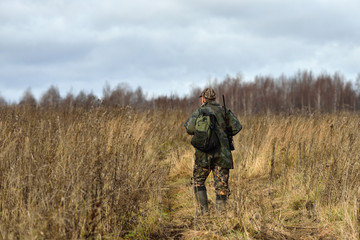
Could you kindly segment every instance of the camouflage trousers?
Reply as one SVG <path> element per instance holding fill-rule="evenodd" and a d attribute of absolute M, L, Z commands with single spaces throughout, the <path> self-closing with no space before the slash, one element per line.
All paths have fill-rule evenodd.
<path fill-rule="evenodd" d="M 229 169 L 225 168 L 222 168 L 218 166 L 214 166 L 205 168 L 199 166 L 195 164 L 193 170 L 193 172 L 192 183 L 194 187 L 203 188 L 205 187 L 205 182 L 211 171 L 213 172 L 214 182 L 215 192 L 217 196 L 226 196 L 226 197 L 230 195 L 230 192 L 228 184 L 229 174 Z"/>

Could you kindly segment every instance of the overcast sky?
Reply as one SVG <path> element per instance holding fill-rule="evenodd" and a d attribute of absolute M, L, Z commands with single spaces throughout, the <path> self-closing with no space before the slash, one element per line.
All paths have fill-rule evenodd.
<path fill-rule="evenodd" d="M 9 101 L 18 101 L 29 87 L 37 99 L 52 85 L 58 87 L 63 97 L 69 92 L 76 94 L 81 90 L 101 97 L 103 88 L 107 82 L 113 88 L 120 83 L 127 83 L 134 91 L 139 85 L 149 96 L 177 94 L 187 94 L 193 86 L 203 87 L 209 80 L 216 79 L 223 80 L 226 75 L 242 74 L 245 80 L 251 81 L 255 75 L 271 75 L 276 77 L 282 74 L 292 76 L 299 70 L 312 70 L 315 74 L 324 71 L 331 73 L 340 72 L 349 80 L 355 80 L 360 70 L 360 0 L 354 0 L 209 0 L 100 0 L 0 0 L 0 96 Z"/>

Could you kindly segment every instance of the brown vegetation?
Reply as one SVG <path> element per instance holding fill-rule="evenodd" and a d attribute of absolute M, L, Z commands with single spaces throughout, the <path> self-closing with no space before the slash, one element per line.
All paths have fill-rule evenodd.
<path fill-rule="evenodd" d="M 0 107 L 0 236 L 4 239 L 82 239 L 86 238 L 105 239 L 171 239 L 175 238 L 192 239 L 355 239 L 359 237 L 359 211 L 360 163 L 359 116 L 353 113 L 298 115 L 283 116 L 275 115 L 238 116 L 245 128 L 235 138 L 235 169 L 231 171 L 230 184 L 231 192 L 227 216 L 218 216 L 212 211 L 210 218 L 194 219 L 195 204 L 190 179 L 193 161 L 193 149 L 189 143 L 190 139 L 183 128 L 183 124 L 190 112 L 174 111 L 135 111 L 131 108 L 106 107 L 80 108 L 39 108 L 26 106 Z M 215 197 L 211 177 L 208 182 L 210 209 L 214 208 Z"/>
<path fill-rule="evenodd" d="M 170 146 L 163 145 L 176 137 L 169 133 L 171 126 L 166 125 L 176 120 L 176 114 L 154 113 L 135 114 L 130 108 L 113 109 L 111 112 L 101 108 L 91 111 L 85 111 L 80 109 L 70 110 L 40 110 L 28 107 L 14 107 L 10 108 L 2 108 L 0 114 L 0 184 L 0 235 L 5 239 L 74 239 L 103 236 L 111 239 L 126 235 L 139 224 L 139 219 L 146 217 L 149 210 L 157 207 L 169 166 L 165 160 L 165 153 Z M 158 115 L 162 116 L 167 122 L 159 121 Z"/>
<path fill-rule="evenodd" d="M 345 111 L 360 111 L 360 74 L 355 81 L 348 80 L 339 73 L 331 74 L 323 73 L 316 76 L 310 71 L 300 71 L 292 76 L 282 76 L 278 77 L 266 76 L 256 76 L 254 81 L 245 81 L 241 75 L 233 76 L 227 76 L 223 81 L 219 82 L 215 79 L 208 84 L 218 93 L 226 96 L 228 106 L 235 112 L 242 115 L 287 113 L 292 114 L 333 113 Z M 36 105 L 40 108 L 60 108 L 79 107 L 88 109 L 101 106 L 109 108 L 130 106 L 138 110 L 175 110 L 190 111 L 196 107 L 198 103 L 198 98 L 202 89 L 194 87 L 189 95 L 181 97 L 175 94 L 168 96 L 160 96 L 148 98 L 140 86 L 134 91 L 126 84 L 120 84 L 113 89 L 107 84 L 103 90 L 103 95 L 100 99 L 92 93 L 86 93 L 82 91 L 76 96 L 69 92 L 65 98 L 61 97 L 59 91 L 56 87 L 52 86 L 43 94 L 37 103 L 30 90 L 26 90 L 18 105 Z M 0 98 L 0 105 L 6 105 L 6 102 Z"/>

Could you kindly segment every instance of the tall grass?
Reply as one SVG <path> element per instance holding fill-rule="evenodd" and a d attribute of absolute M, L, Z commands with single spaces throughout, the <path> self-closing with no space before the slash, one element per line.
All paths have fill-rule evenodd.
<path fill-rule="evenodd" d="M 269 237 L 273 231 L 290 234 L 295 229 L 306 229 L 315 231 L 318 237 L 329 234 L 344 239 L 357 239 L 359 232 L 359 197 L 358 193 L 360 188 L 360 141 L 358 137 L 360 133 L 360 120 L 358 115 L 344 113 L 336 115 L 323 114 L 308 116 L 274 116 L 248 117 L 243 119 L 244 130 L 237 139 L 235 156 L 237 169 L 233 172 L 232 185 L 234 195 L 233 200 L 233 210 L 235 214 L 243 216 L 240 221 L 249 232 L 254 231 Z"/>
<path fill-rule="evenodd" d="M 31 108 L 1 108 L 0 131 L 0 229 L 2 237 L 6 239 L 72 239 L 94 237 L 118 238 L 132 233 L 143 217 L 148 215 L 147 211 L 159 204 L 166 175 L 169 169 L 169 163 L 165 161 L 166 146 L 175 136 L 169 133 L 172 129 L 166 124 L 176 120 L 176 115 L 147 113 L 139 114 L 128 108 L 107 110 L 99 108 L 88 111 L 73 109 L 44 111 Z M 167 122 L 161 120 L 163 117 Z"/>
<path fill-rule="evenodd" d="M 189 239 L 206 235 L 219 238 L 218 233 L 227 238 L 261 239 L 300 239 L 311 235 L 315 239 L 331 236 L 342 239 L 357 239 L 359 233 L 360 139 L 360 121 L 358 115 L 346 113 L 334 115 L 322 114 L 307 116 L 293 116 L 269 115 L 238 117 L 245 128 L 234 138 L 236 149 L 233 153 L 235 169 L 230 172 L 230 186 L 232 193 L 229 200 L 227 217 L 208 227 L 204 222 L 201 228 L 192 222 L 195 207 L 190 178 L 192 173 L 193 149 L 189 143 L 190 139 L 182 126 L 189 113 L 177 111 L 137 112 L 130 108 L 95 108 L 90 110 L 72 109 L 38 109 L 17 106 L 0 108 L 0 232 L 3 239 L 114 239 L 129 238 L 140 239 L 173 238 L 175 233 Z M 210 177 L 207 182 L 211 209 L 216 199 Z M 182 225 L 175 231 L 170 228 Z"/>
<path fill-rule="evenodd" d="M 214 215 L 197 225 L 188 223 L 190 230 L 183 233 L 184 239 L 204 238 L 225 239 L 359 239 L 360 215 L 359 207 L 360 197 L 359 193 L 360 189 L 360 141 L 358 137 L 360 133 L 360 119 L 357 114 L 347 113 L 337 114 L 316 114 L 307 116 L 295 115 L 262 115 L 238 117 L 245 128 L 234 138 L 236 150 L 233 152 L 235 169 L 230 171 L 230 183 L 231 193 L 228 203 L 228 211 L 226 217 Z M 177 174 L 179 178 L 190 178 L 191 172 L 193 150 L 187 149 L 182 155 L 178 163 L 172 168 L 173 174 Z M 182 204 L 182 215 L 191 215 L 194 211 L 194 204 L 189 204 L 193 194 L 191 190 L 184 193 L 183 197 L 178 198 Z M 210 208 L 214 208 L 215 197 L 212 178 L 208 177 L 207 184 L 210 204 Z M 182 190 L 192 189 L 184 183 Z M 191 137 L 187 138 L 187 146 Z"/>

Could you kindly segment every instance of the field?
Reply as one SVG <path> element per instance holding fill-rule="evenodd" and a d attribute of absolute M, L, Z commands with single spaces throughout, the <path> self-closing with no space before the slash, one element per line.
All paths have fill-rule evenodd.
<path fill-rule="evenodd" d="M 95 108 L 88 110 L 77 108 L 41 109 L 23 106 L 0 108 L 0 239 L 234 239 L 359 239 L 360 207 L 360 117 L 351 113 L 300 115 L 266 115 L 238 116 L 244 128 L 234 139 L 236 149 L 233 153 L 235 169 L 230 171 L 230 182 L 231 194 L 226 215 L 219 215 L 214 210 L 215 197 L 212 176 L 207 181 L 211 213 L 209 217 L 195 218 L 195 200 L 190 182 L 194 151 L 183 126 L 190 112 L 174 111 L 137 111 L 131 108 Z"/>

